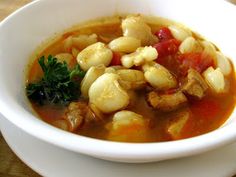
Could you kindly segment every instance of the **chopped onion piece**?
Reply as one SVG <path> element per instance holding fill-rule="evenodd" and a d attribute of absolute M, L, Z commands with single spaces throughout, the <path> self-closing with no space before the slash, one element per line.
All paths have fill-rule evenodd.
<path fill-rule="evenodd" d="M 229 75 L 231 72 L 231 66 L 229 61 L 222 53 L 217 51 L 216 54 L 216 59 L 217 67 L 219 67 L 223 74 L 225 76 Z"/>
<path fill-rule="evenodd" d="M 180 40 L 178 41 L 183 41 L 188 37 L 192 36 L 192 34 L 190 30 L 186 29 L 185 29 L 182 27 L 174 25 L 172 25 L 168 27 L 170 30 L 175 39 Z"/>
<path fill-rule="evenodd" d="M 183 41 L 179 47 L 179 51 L 183 54 L 185 53 L 196 52 L 201 52 L 202 50 L 202 48 L 198 41 L 193 37 L 191 36 L 189 37 L 188 37 Z"/>
<path fill-rule="evenodd" d="M 221 93 L 225 91 L 225 82 L 224 75 L 223 75 L 221 70 L 219 69 L 221 68 L 214 69 L 213 67 L 209 67 L 208 69 L 204 71 L 203 75 L 206 81 L 212 90 L 213 91 L 217 93 Z"/>
<path fill-rule="evenodd" d="M 215 47 L 211 42 L 207 41 L 202 41 L 201 43 L 204 49 L 203 50 L 203 54 L 207 56 L 211 56 L 215 63 L 216 57 L 216 48 Z"/>

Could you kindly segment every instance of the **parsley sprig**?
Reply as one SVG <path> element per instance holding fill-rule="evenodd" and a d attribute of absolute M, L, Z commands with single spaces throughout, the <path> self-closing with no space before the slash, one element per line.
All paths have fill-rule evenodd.
<path fill-rule="evenodd" d="M 43 72 L 43 78 L 38 82 L 33 83 L 29 83 L 26 87 L 26 93 L 29 99 L 41 105 L 48 104 L 56 104 L 65 105 L 72 101 L 77 100 L 80 95 L 80 86 L 79 81 L 85 76 L 85 72 L 81 70 L 80 66 L 77 64 L 73 69 L 69 69 L 68 65 L 64 62 L 60 62 L 53 56 L 49 55 L 47 60 L 45 63 L 45 58 L 43 55 L 38 61 L 39 65 L 40 65 Z"/>

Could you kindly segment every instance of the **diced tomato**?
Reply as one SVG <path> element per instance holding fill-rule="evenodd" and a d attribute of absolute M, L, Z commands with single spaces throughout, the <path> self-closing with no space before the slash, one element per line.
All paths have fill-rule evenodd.
<path fill-rule="evenodd" d="M 214 66 L 214 61 L 211 56 L 207 55 L 205 55 L 202 53 L 185 53 L 187 54 L 182 54 L 177 57 L 181 64 L 181 71 L 183 75 L 187 74 L 188 69 L 192 68 L 201 73 L 210 66 Z"/>
<path fill-rule="evenodd" d="M 156 49 L 158 53 L 158 57 L 164 57 L 170 55 L 176 54 L 178 51 L 178 50 L 180 43 L 178 40 L 174 39 L 168 39 L 170 40 L 166 40 L 158 43 L 153 46 L 155 49 L 156 47 Z"/>
<path fill-rule="evenodd" d="M 182 76 L 182 72 L 181 74 L 179 67 L 180 69 L 180 63 L 178 59 L 176 59 L 177 55 L 176 53 L 175 55 L 171 55 L 164 57 L 159 57 L 154 61 L 157 62 L 159 64 L 160 64 L 166 68 L 171 71 L 171 73 L 175 75 L 178 79 L 179 76 Z"/>
<path fill-rule="evenodd" d="M 162 41 L 172 39 L 174 38 L 171 32 L 167 27 L 164 27 L 162 28 L 154 34 L 160 39 L 158 40 Z"/>
<path fill-rule="evenodd" d="M 118 52 L 113 52 L 113 56 L 112 60 L 110 64 L 112 66 L 117 65 L 121 65 L 121 54 Z"/>
<path fill-rule="evenodd" d="M 192 106 L 191 104 L 191 109 L 192 113 L 198 115 L 200 119 L 210 120 L 214 119 L 214 118 L 218 113 L 220 109 L 220 105 L 216 101 L 204 98 L 205 99 L 201 99 L 203 100 L 193 102 Z"/>
<path fill-rule="evenodd" d="M 155 61 L 160 64 L 164 66 L 166 62 L 166 57 L 158 57 Z"/>

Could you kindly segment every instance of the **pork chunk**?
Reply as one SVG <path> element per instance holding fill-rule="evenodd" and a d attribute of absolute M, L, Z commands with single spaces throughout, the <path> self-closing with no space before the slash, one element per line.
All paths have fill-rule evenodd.
<path fill-rule="evenodd" d="M 208 88 L 207 84 L 203 78 L 197 71 L 193 69 L 189 69 L 188 71 L 187 80 L 186 78 L 186 83 L 183 85 L 182 90 L 184 93 L 195 97 L 199 99 L 203 98 L 205 95 L 206 91 Z"/>
<path fill-rule="evenodd" d="M 65 113 L 63 118 L 68 122 L 69 126 L 69 131 L 74 131 L 78 129 L 83 123 L 87 123 L 92 121 L 96 121 L 99 120 L 98 116 L 95 114 L 94 109 L 89 106 L 88 105 L 87 103 L 83 102 L 73 102 L 71 103 L 70 103 Z"/>
<path fill-rule="evenodd" d="M 157 92 L 153 91 L 151 92 L 149 92 L 147 98 L 148 103 L 154 108 L 161 111 L 166 112 L 172 111 L 177 109 L 182 106 L 186 103 L 187 103 L 187 99 L 185 95 L 180 91 L 177 92 L 172 94 L 158 94 Z"/>

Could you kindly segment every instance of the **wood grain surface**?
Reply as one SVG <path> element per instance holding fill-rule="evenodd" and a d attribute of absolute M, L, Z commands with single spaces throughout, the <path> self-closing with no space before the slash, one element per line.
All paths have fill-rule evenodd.
<path fill-rule="evenodd" d="M 40 175 L 39 175 L 23 163 L 12 151 L 6 143 L 1 134 L 0 132 L 0 177 L 40 177 Z M 20 7 L 30 2 L 30 0 L 0 0 L 0 21 L 2 20 L 11 13 Z"/>

